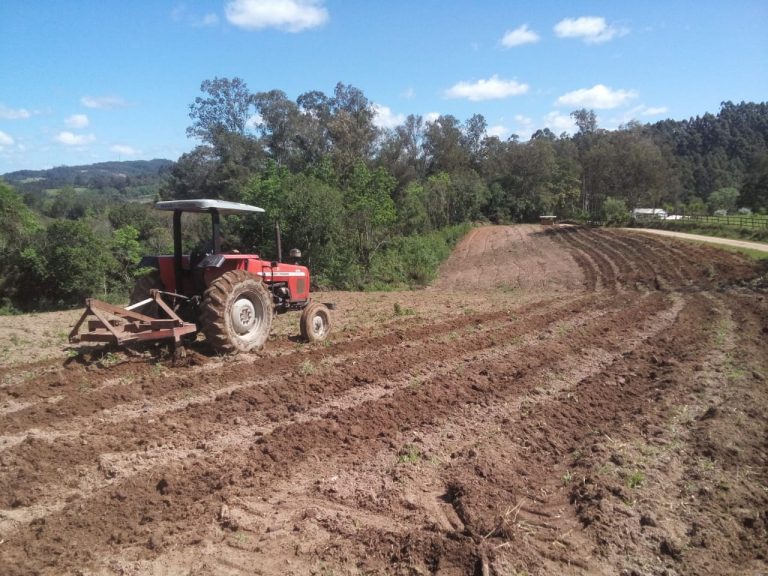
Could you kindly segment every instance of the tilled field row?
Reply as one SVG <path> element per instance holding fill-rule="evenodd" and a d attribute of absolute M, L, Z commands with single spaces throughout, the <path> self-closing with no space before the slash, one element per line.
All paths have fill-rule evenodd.
<path fill-rule="evenodd" d="M 209 445 L 211 438 L 226 436 L 240 413 L 247 413 L 250 425 L 265 431 L 308 410 L 320 413 L 341 402 L 340 397 L 361 392 L 367 383 L 382 382 L 390 390 L 396 380 L 418 382 L 419 373 L 450 370 L 478 353 L 491 354 L 508 353 L 510 347 L 519 347 L 524 338 L 547 328 L 565 332 L 580 321 L 578 316 L 560 324 L 552 324 L 562 312 L 559 306 L 545 311 L 539 310 L 524 323 L 511 318 L 485 326 L 480 321 L 471 323 L 461 332 L 452 332 L 428 341 L 401 342 L 395 355 L 400 360 L 396 365 L 391 362 L 392 352 L 382 355 L 380 349 L 372 359 L 358 358 L 352 366 L 343 366 L 343 378 L 339 379 L 339 367 L 331 363 L 319 365 L 313 374 L 290 373 L 222 387 L 215 391 L 159 406 L 145 406 L 142 414 L 131 408 L 121 411 L 123 418 L 103 413 L 87 419 L 76 419 L 67 431 L 59 429 L 44 434 L 36 430 L 0 455 L 0 462 L 15 472 L 13 477 L 1 476 L 6 490 L 6 506 L 19 502 L 11 487 L 18 484 L 21 471 L 30 471 L 24 483 L 24 503 L 35 502 L 35 493 L 54 500 L 58 496 L 44 487 L 38 488 L 39 478 L 50 478 L 57 469 L 71 470 L 68 474 L 78 478 L 83 478 L 82 462 L 92 462 L 91 466 L 105 466 L 99 455 L 110 454 L 113 461 L 120 452 L 157 454 L 160 445 L 168 452 L 194 449 L 199 445 Z M 457 350 L 450 360 L 434 360 L 452 347 Z M 107 477 L 114 477 L 114 466 L 107 466 Z M 506 341 L 495 336 L 506 331 Z M 102 469 L 96 480 L 104 481 Z M 595 314 L 584 315 L 584 321 Z"/>
<path fill-rule="evenodd" d="M 482 356 L 464 363 L 462 371 L 470 374 L 469 381 L 457 387 L 455 370 L 446 375 L 436 374 L 416 388 L 395 388 L 392 393 L 341 411 L 337 410 L 317 420 L 304 420 L 273 426 L 271 433 L 263 434 L 264 423 L 281 416 L 262 409 L 260 400 L 253 390 L 241 390 L 222 396 L 212 404 L 192 404 L 176 416 L 129 428 L 124 436 L 136 435 L 141 430 L 141 438 L 162 438 L 161 444 L 170 446 L 168 456 L 178 456 L 180 447 L 198 447 L 206 453 L 202 459 L 194 451 L 186 452 L 188 465 L 156 459 L 148 472 L 139 470 L 134 476 L 108 484 L 103 481 L 90 486 L 106 490 L 107 494 L 75 499 L 72 504 L 46 518 L 46 525 L 60 521 L 70 522 L 73 516 L 81 516 L 83 508 L 108 506 L 119 492 L 129 486 L 141 502 L 150 494 L 158 498 L 158 475 L 165 482 L 178 476 L 192 486 L 174 488 L 174 493 L 193 494 L 199 492 L 188 488 L 213 481 L 222 488 L 227 485 L 220 472 L 243 465 L 241 454 L 226 452 L 231 443 L 212 439 L 230 437 L 232 442 L 247 443 L 247 432 L 231 434 L 240 425 L 260 433 L 259 444 L 253 443 L 248 447 L 248 468 L 254 476 L 270 472 L 258 485 L 265 486 L 303 460 L 309 452 L 322 459 L 333 456 L 340 440 L 343 444 L 376 443 L 402 428 L 414 427 L 437 418 L 448 418 L 456 407 L 473 403 L 473 396 L 485 396 L 494 389 L 488 375 L 497 371 L 502 381 L 514 381 L 526 373 L 555 362 L 565 351 L 556 347 L 563 346 L 579 353 L 600 335 L 605 345 L 607 334 L 618 327 L 617 337 L 621 337 L 637 317 L 642 318 L 665 306 L 663 297 L 646 296 L 632 302 L 618 298 L 612 302 L 618 309 L 595 317 L 574 334 L 565 326 L 555 341 L 567 340 L 567 344 L 539 340 L 518 350 L 515 357 L 536 359 L 524 363 L 514 362 L 511 366 L 505 355 L 494 361 Z M 77 456 L 73 461 L 64 461 L 38 446 L 39 442 L 27 442 L 11 450 L 13 469 L 18 471 L 26 448 L 29 461 L 43 453 L 49 466 L 79 466 L 105 452 L 115 454 L 117 446 L 99 446 L 101 434 L 108 443 L 109 432 L 87 434 L 84 446 L 75 451 L 72 446 L 61 446 L 60 456 Z M 471 353 L 473 337 L 483 343 L 477 351 L 521 336 L 510 321 L 505 327 L 495 326 L 494 335 L 471 335 L 456 348 Z M 292 388 L 299 380 L 308 383 L 299 396 L 305 398 L 315 384 L 328 380 L 339 383 L 339 374 L 331 370 L 331 374 L 306 375 L 302 378 L 288 377 L 285 382 Z M 307 401 L 300 408 L 289 402 L 280 383 L 275 381 L 272 389 L 288 413 L 306 411 Z M 563 312 L 556 309 L 551 316 L 540 314 L 523 322 L 540 331 Z M 399 358 L 394 368 L 376 367 L 375 373 L 386 380 L 402 371 L 403 365 L 412 368 L 413 361 L 401 363 Z M 199 498 L 173 509 L 173 513 L 162 521 L 175 526 L 188 505 L 200 506 Z M 27 494 L 52 494 L 51 485 L 40 486 L 37 492 L 29 481 L 23 483 Z M 343 382 L 361 382 L 361 373 L 345 375 Z M 101 475 L 115 473 L 109 465 L 102 465 Z M 218 501 L 214 489 L 212 498 L 207 499 L 209 506 Z M 19 486 L 17 477 L 9 479 L 9 485 Z M 342 419 L 354 430 L 347 430 L 340 426 Z M 121 544 L 140 544 L 136 541 L 125 541 L 120 537 Z M 422 411 L 428 397 L 430 410 Z M 222 459 L 234 458 L 229 466 Z M 131 507 L 124 502 L 121 507 L 125 510 Z M 60 501 L 64 493 L 53 498 Z M 444 343 L 439 348 L 445 353 Z"/>

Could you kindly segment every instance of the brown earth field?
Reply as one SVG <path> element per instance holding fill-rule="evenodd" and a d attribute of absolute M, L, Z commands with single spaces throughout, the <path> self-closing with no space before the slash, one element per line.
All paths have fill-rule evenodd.
<path fill-rule="evenodd" d="M 411 292 L 318 294 L 316 299 L 336 303 L 330 340 L 310 345 L 299 342 L 297 314 L 280 316 L 264 351 L 221 359 L 196 342 L 185 361 L 174 363 L 158 348 L 136 351 L 66 350 L 65 338 L 77 312 L 0 318 L 0 574 L 217 575 L 285 574 L 330 576 L 374 574 L 507 575 L 583 574 L 614 575 L 755 575 L 768 573 L 768 276 L 766 266 L 714 247 L 626 231 L 521 225 L 476 227 L 461 242 L 430 288 Z"/>

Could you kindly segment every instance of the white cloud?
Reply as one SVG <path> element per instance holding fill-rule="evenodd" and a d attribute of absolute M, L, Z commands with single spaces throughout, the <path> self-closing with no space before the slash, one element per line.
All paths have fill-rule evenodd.
<path fill-rule="evenodd" d="M 96 139 L 93 134 L 81 135 L 77 135 L 71 132 L 63 131 L 58 134 L 54 139 L 58 143 L 69 146 L 83 146 L 92 142 Z"/>
<path fill-rule="evenodd" d="M 13 145 L 15 141 L 14 140 L 11 136 L 6 133 L 2 131 L 0 131 L 0 149 L 3 147 L 7 146 L 11 146 Z"/>
<path fill-rule="evenodd" d="M 640 112 L 644 116 L 656 116 L 665 114 L 668 112 L 668 108 L 664 106 L 658 107 L 646 107 Z"/>
<path fill-rule="evenodd" d="M 112 109 L 127 106 L 127 102 L 122 98 L 118 96 L 103 96 L 99 97 L 83 96 L 80 101 L 83 106 L 94 109 Z"/>
<path fill-rule="evenodd" d="M 81 129 L 87 127 L 89 124 L 89 120 L 86 114 L 75 114 L 70 116 L 65 120 L 65 124 L 70 128 Z"/>
<path fill-rule="evenodd" d="M 180 22 L 196 28 L 204 28 L 208 26 L 214 26 L 219 23 L 219 18 L 216 14 L 210 13 L 203 16 L 199 16 L 186 8 L 188 7 L 184 4 L 180 4 L 171 11 L 171 19 L 175 22 Z"/>
<path fill-rule="evenodd" d="M 176 22 L 185 23 L 193 27 L 206 27 L 215 26 L 219 21 L 219 17 L 214 13 L 208 13 L 201 17 L 191 12 L 184 3 L 175 7 L 171 12 L 171 19 Z"/>
<path fill-rule="evenodd" d="M 649 107 L 643 104 L 641 104 L 623 111 L 615 117 L 609 119 L 607 124 L 617 126 L 631 122 L 629 121 L 637 120 L 643 117 L 652 117 L 664 114 L 668 111 L 667 107 Z"/>
<path fill-rule="evenodd" d="M 540 40 L 540 36 L 535 32 L 528 29 L 528 25 L 526 24 L 511 31 L 507 31 L 503 37 L 501 42 L 504 47 L 513 47 L 525 44 L 538 42 Z"/>
<path fill-rule="evenodd" d="M 494 125 L 487 128 L 486 133 L 489 137 L 497 137 L 501 140 L 505 140 L 510 136 L 511 132 L 508 128 L 500 124 L 498 125 Z"/>
<path fill-rule="evenodd" d="M 612 109 L 626 104 L 638 96 L 637 92 L 633 90 L 614 90 L 602 84 L 598 84 L 588 89 L 580 89 L 565 94 L 559 97 L 555 103 L 556 106 L 566 106 L 599 109 Z"/>
<path fill-rule="evenodd" d="M 425 122 L 435 122 L 441 115 L 440 113 L 436 112 L 430 112 L 426 114 L 425 113 L 424 118 Z"/>
<path fill-rule="evenodd" d="M 8 107 L 0 102 L 0 119 L 9 120 L 29 119 L 33 114 L 27 110 L 23 108 L 15 109 Z"/>
<path fill-rule="evenodd" d="M 513 80 L 511 81 L 502 80 L 497 75 L 493 75 L 490 79 L 484 80 L 480 80 L 472 84 L 465 82 L 459 82 L 447 90 L 444 95 L 448 98 L 465 98 L 471 101 L 478 101 L 494 99 L 500 99 L 526 93 L 529 89 L 528 84 L 521 84 Z"/>
<path fill-rule="evenodd" d="M 122 156 L 136 156 L 140 154 L 140 151 L 130 146 L 117 144 L 110 147 L 111 151 Z"/>
<path fill-rule="evenodd" d="M 553 110 L 543 118 L 544 126 L 550 129 L 554 133 L 558 135 L 564 132 L 575 133 L 577 129 L 575 122 L 569 115 L 565 115 Z"/>
<path fill-rule="evenodd" d="M 217 15 L 213 13 L 209 13 L 204 16 L 200 20 L 195 23 L 195 25 L 202 27 L 214 26 L 218 23 L 219 19 Z"/>
<path fill-rule="evenodd" d="M 290 32 L 297 32 L 322 25 L 329 20 L 329 14 L 320 0 L 233 0 L 225 6 L 226 19 L 232 24 L 243 29 L 255 30 L 272 27 Z"/>
<path fill-rule="evenodd" d="M 245 125 L 249 130 L 255 130 L 259 128 L 263 123 L 263 118 L 260 114 L 256 113 L 248 118 Z"/>
<path fill-rule="evenodd" d="M 523 115 L 518 114 L 514 117 L 516 124 L 515 133 L 519 136 L 521 140 L 525 140 L 529 139 L 532 134 L 534 130 L 534 123 L 533 119 Z"/>
<path fill-rule="evenodd" d="M 581 17 L 577 18 L 565 18 L 554 26 L 554 31 L 557 36 L 561 38 L 578 38 L 582 39 L 587 43 L 600 43 L 608 41 L 618 36 L 622 36 L 628 33 L 628 29 L 608 24 L 603 17 Z"/>
<path fill-rule="evenodd" d="M 402 124 L 405 122 L 406 118 L 404 114 L 395 114 L 389 107 L 377 104 L 373 104 L 373 107 L 375 115 L 373 121 L 377 127 L 390 129 Z"/>

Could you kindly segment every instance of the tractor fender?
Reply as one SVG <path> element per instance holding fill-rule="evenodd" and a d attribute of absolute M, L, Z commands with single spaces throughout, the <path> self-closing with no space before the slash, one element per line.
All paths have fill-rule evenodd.
<path fill-rule="evenodd" d="M 208 254 L 201 259 L 196 265 L 195 267 L 200 268 L 220 268 L 225 263 L 226 259 L 224 255 L 220 254 Z"/>
<path fill-rule="evenodd" d="M 159 258 L 156 256 L 143 256 L 140 261 L 138 267 L 141 268 L 151 268 L 160 269 Z"/>

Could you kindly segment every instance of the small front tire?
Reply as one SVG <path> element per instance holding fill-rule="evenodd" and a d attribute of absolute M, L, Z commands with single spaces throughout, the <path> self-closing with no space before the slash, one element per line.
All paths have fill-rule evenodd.
<path fill-rule="evenodd" d="M 315 342 L 324 340 L 330 332 L 332 324 L 329 308 L 322 303 L 311 303 L 303 310 L 300 321 L 300 328 L 302 339 L 308 342 Z"/>

